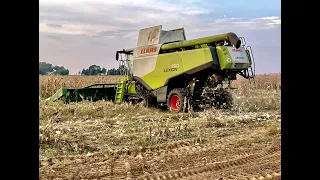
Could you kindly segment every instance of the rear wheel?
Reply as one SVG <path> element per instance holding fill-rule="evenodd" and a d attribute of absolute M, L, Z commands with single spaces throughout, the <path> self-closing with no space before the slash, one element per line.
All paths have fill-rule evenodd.
<path fill-rule="evenodd" d="M 183 105 L 184 95 L 184 91 L 181 89 L 172 89 L 169 94 L 167 99 L 167 103 L 168 109 L 172 112 L 173 112 L 177 113 L 182 111 L 183 109 L 184 103 Z"/>
<path fill-rule="evenodd" d="M 232 107 L 233 99 L 231 93 L 223 89 L 223 90 L 216 91 L 215 98 L 215 102 L 213 106 L 218 109 L 231 109 Z"/>

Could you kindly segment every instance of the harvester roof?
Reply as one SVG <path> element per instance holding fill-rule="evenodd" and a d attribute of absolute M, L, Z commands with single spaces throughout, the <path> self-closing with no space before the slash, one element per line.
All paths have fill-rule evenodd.
<path fill-rule="evenodd" d="M 162 25 L 157 25 L 159 26 L 155 26 L 147 28 L 142 29 L 139 31 L 139 35 L 138 39 L 137 46 L 138 47 L 149 45 L 162 44 L 170 42 L 174 42 L 186 40 L 186 38 L 184 28 L 181 28 L 169 30 L 162 30 Z"/>

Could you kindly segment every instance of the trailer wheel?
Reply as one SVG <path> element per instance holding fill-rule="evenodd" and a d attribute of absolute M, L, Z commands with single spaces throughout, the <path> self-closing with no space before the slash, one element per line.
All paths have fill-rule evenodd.
<path fill-rule="evenodd" d="M 169 94 L 167 99 L 167 103 L 168 109 L 172 112 L 177 113 L 182 111 L 183 107 L 184 92 L 180 89 L 175 89 L 171 90 Z"/>

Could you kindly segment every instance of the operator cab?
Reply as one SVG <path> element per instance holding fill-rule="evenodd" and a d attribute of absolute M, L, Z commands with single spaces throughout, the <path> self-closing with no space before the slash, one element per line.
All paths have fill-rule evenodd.
<path fill-rule="evenodd" d="M 116 53 L 116 62 L 117 60 L 119 64 L 120 74 L 121 75 L 131 76 L 133 73 L 133 49 L 126 49 L 128 50 L 122 49 L 124 50 L 118 51 Z"/>

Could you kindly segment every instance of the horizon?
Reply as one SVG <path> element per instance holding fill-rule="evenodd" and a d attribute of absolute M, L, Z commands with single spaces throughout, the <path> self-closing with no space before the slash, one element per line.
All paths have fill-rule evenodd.
<path fill-rule="evenodd" d="M 179 0 L 170 1 L 166 0 L 157 1 L 153 0 L 121 0 L 115 1 L 93 0 L 88 1 L 80 0 L 66 0 L 62 2 L 50 0 L 39 0 L 39 62 L 45 62 L 53 65 L 62 66 L 69 70 L 71 75 L 88 68 L 91 65 L 98 65 L 107 69 L 118 68 L 118 63 L 115 59 L 115 54 L 117 50 L 126 49 L 135 47 L 140 29 L 162 24 L 164 30 L 174 29 L 184 27 L 187 40 L 229 32 L 234 32 L 239 36 L 244 36 L 248 45 L 252 47 L 254 57 L 256 65 L 256 74 L 264 74 L 281 73 L 281 2 L 273 0 L 267 1 L 244 0 L 235 2 L 224 2 L 222 6 L 221 1 Z"/>
<path fill-rule="evenodd" d="M 73 74 L 65 75 L 53 74 L 49 74 L 43 75 L 39 74 L 39 76 L 78 76 L 82 74 Z M 281 75 L 281 72 L 276 72 L 274 73 L 270 73 L 256 74 L 256 76 L 267 75 Z M 123 75 L 110 75 L 104 74 L 106 75 L 82 75 L 85 76 L 125 76 Z M 237 75 L 237 77 L 244 78 L 241 76 Z"/>

